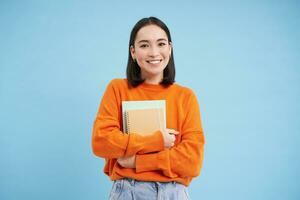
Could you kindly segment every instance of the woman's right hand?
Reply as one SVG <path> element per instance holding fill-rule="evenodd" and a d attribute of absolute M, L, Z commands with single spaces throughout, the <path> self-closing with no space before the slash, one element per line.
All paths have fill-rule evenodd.
<path fill-rule="evenodd" d="M 172 148 L 170 147 L 174 146 L 175 140 L 176 140 L 175 135 L 179 134 L 179 132 L 173 129 L 166 129 L 161 131 L 162 133 L 162 134 L 164 141 L 164 146 L 167 148 Z"/>

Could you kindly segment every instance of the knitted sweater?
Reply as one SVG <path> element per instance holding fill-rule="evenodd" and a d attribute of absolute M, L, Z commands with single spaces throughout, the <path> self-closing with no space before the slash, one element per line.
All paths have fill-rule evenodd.
<path fill-rule="evenodd" d="M 181 183 L 188 186 L 192 179 L 200 174 L 200 170 L 203 162 L 204 146 L 204 136 L 200 118 L 199 106 L 195 95 L 192 90 L 175 83 L 167 87 L 160 85 L 155 85 L 144 83 L 135 88 L 129 86 L 126 79 L 114 79 L 108 85 L 101 101 L 97 116 L 94 122 L 92 138 L 92 147 L 94 154 L 105 159 L 105 163 L 104 172 L 113 180 L 117 180 L 126 177 L 143 181 L 153 181 L 168 182 L 173 181 Z M 178 130 L 179 134 L 176 137 L 175 145 L 169 149 L 165 148 L 162 134 L 159 130 L 150 135 L 144 136 L 137 134 L 124 134 L 122 131 L 122 101 L 129 101 L 132 100 L 166 100 L 166 128 Z M 123 167 L 117 163 L 117 158 L 136 155 L 136 168 L 132 169 Z"/>

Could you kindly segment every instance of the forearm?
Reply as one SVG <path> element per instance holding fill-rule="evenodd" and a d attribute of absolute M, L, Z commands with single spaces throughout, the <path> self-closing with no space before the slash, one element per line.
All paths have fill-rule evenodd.
<path fill-rule="evenodd" d="M 204 148 L 204 137 L 202 131 L 197 133 L 190 133 L 189 138 L 183 141 L 176 146 L 170 149 L 166 149 L 160 152 L 151 154 L 139 155 L 136 156 L 136 172 L 138 173 L 146 171 L 150 171 L 159 170 L 166 176 L 173 178 L 178 177 L 194 177 L 199 175 L 203 160 Z"/>
<path fill-rule="evenodd" d="M 100 157 L 107 158 L 115 158 L 131 156 L 140 153 L 140 154 L 152 152 L 159 151 L 163 150 L 163 139 L 159 131 L 155 132 L 152 134 L 147 136 L 143 136 L 138 134 L 123 134 L 118 127 L 110 126 L 104 126 L 101 122 L 101 118 L 97 121 L 96 119 L 93 130 L 92 143 L 92 147 L 94 154 Z"/>

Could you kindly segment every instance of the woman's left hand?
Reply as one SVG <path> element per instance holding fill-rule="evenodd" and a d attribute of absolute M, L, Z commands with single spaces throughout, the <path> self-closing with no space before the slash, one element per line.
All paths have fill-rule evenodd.
<path fill-rule="evenodd" d="M 127 157 L 118 158 L 117 161 L 122 167 L 127 168 L 135 168 L 135 160 L 136 156 L 134 154 L 133 156 Z"/>

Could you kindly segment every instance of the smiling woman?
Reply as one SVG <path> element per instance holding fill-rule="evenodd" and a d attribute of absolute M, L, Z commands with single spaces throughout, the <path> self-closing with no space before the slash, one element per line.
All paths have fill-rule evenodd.
<path fill-rule="evenodd" d="M 157 84 L 162 80 L 163 76 L 163 71 L 166 67 L 169 61 L 171 53 L 172 47 L 164 30 L 159 27 L 155 25 L 149 25 L 140 29 L 137 34 L 134 44 L 130 46 L 131 55 L 134 60 L 136 60 L 137 64 L 140 66 L 142 79 L 144 79 L 146 83 L 150 83 Z"/>
<path fill-rule="evenodd" d="M 144 82 L 152 83 L 156 84 L 160 83 L 164 85 L 172 84 L 175 80 L 175 68 L 173 55 L 172 48 L 172 42 L 170 33 L 168 27 L 160 20 L 151 16 L 150 18 L 145 18 L 141 20 L 136 24 L 132 30 L 130 37 L 129 46 L 129 50 L 127 68 L 127 78 L 131 85 L 135 87 Z M 157 68 L 155 69 L 150 70 L 152 68 Z M 147 81 L 144 79 L 148 79 Z"/>
<path fill-rule="evenodd" d="M 105 159 L 106 163 L 103 171 L 114 181 L 113 187 L 109 199 L 188 199 L 187 187 L 195 176 L 199 176 L 202 165 L 204 149 L 204 136 L 200 118 L 200 111 L 196 96 L 192 90 L 175 83 L 175 68 L 172 50 L 172 42 L 169 30 L 162 21 L 154 17 L 150 17 L 139 20 L 132 30 L 129 43 L 129 54 L 127 66 L 127 79 L 115 79 L 110 82 L 103 96 L 93 128 L 92 145 L 94 154 Z M 163 100 L 166 106 L 166 128 L 162 127 L 150 134 L 146 135 L 142 132 L 125 134 L 122 116 L 122 101 L 144 101 Z"/>

